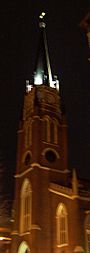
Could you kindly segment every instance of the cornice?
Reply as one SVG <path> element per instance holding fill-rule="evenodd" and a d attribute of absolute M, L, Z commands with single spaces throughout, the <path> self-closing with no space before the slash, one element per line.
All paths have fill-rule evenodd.
<path fill-rule="evenodd" d="M 64 171 L 53 169 L 48 167 L 42 166 L 38 163 L 32 163 L 30 167 L 24 171 L 17 174 L 16 173 L 14 177 L 17 178 L 19 178 L 23 176 L 34 169 L 36 167 L 43 170 L 57 172 L 61 174 L 61 173 L 64 174 L 71 172 L 67 170 L 64 170 Z"/>
<path fill-rule="evenodd" d="M 86 196 L 82 195 L 82 196 L 78 194 L 76 195 L 74 194 L 72 189 L 67 187 L 62 186 L 52 183 L 50 183 L 49 191 L 57 195 L 64 196 L 62 197 L 68 198 L 72 200 L 77 199 L 84 201 L 90 201 L 90 196 L 89 198 L 90 194 L 89 196 Z"/>

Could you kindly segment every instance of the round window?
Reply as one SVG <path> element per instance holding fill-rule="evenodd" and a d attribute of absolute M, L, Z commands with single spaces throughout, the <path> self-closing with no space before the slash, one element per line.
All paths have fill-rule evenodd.
<path fill-rule="evenodd" d="M 52 163 L 53 162 L 55 162 L 56 158 L 56 154 L 51 150 L 48 150 L 45 155 L 47 160 Z"/>
<path fill-rule="evenodd" d="M 27 153 L 25 157 L 25 165 L 28 165 L 30 162 L 31 157 L 30 153 Z"/>

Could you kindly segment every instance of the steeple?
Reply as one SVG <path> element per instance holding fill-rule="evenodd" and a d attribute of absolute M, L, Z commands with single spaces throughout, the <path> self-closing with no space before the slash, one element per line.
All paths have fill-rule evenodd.
<path fill-rule="evenodd" d="M 43 11 L 39 17 L 39 23 L 40 33 L 40 37 L 38 49 L 36 60 L 35 68 L 34 73 L 34 84 L 37 85 L 41 85 L 43 84 L 47 86 L 51 86 L 50 87 L 59 89 L 59 83 L 56 76 L 55 75 L 55 80 L 52 79 L 52 75 L 51 70 L 49 56 L 47 43 L 45 27 L 46 27 L 46 25 L 44 21 L 44 18 L 45 14 Z"/>

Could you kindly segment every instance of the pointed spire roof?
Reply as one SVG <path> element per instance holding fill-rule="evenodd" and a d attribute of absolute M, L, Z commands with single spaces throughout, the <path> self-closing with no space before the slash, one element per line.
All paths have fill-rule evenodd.
<path fill-rule="evenodd" d="M 57 80 L 57 76 L 55 74 L 54 79 L 53 81 L 52 76 L 51 70 L 49 56 L 47 43 L 45 27 L 46 27 L 44 20 L 45 13 L 43 11 L 39 17 L 39 21 L 40 35 L 38 48 L 36 60 L 34 71 L 34 75 L 33 82 L 34 85 L 44 85 L 57 89 L 58 92 L 59 90 L 59 80 Z M 26 91 L 27 93 L 30 92 L 33 87 L 34 86 L 29 83 L 29 80 L 26 80 Z"/>
<path fill-rule="evenodd" d="M 48 86 L 52 83 L 52 77 L 50 64 L 48 51 L 46 35 L 45 27 L 46 25 L 44 21 L 44 18 L 45 14 L 43 11 L 42 13 L 39 17 L 40 36 L 39 44 L 38 49 L 36 61 L 34 75 L 34 84 L 39 85 L 44 84 Z"/>

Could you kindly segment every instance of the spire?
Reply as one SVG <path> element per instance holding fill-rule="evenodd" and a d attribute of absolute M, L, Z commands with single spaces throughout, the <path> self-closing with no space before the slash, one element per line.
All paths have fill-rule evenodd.
<path fill-rule="evenodd" d="M 50 64 L 48 49 L 46 36 L 46 32 L 45 29 L 46 25 L 44 21 L 45 14 L 43 11 L 39 17 L 39 23 L 40 33 L 40 37 L 38 51 L 36 61 L 34 75 L 34 84 L 37 85 L 41 85 L 43 84 L 49 86 L 53 88 L 56 88 L 56 86 L 59 86 L 57 80 L 56 76 L 54 81 L 52 80 L 52 76 Z"/>

